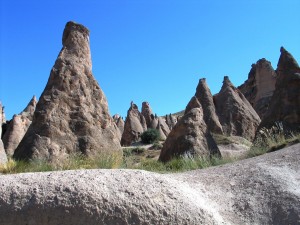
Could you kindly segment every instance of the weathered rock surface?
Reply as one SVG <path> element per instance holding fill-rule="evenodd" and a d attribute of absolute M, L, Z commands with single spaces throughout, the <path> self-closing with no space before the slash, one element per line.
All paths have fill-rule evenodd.
<path fill-rule="evenodd" d="M 2 133 L 2 124 L 5 118 L 3 118 L 4 113 L 3 110 L 2 104 L 0 101 L 0 126 L 1 124 L 0 129 L 0 165 L 6 163 L 7 161 L 7 157 L 4 147 L 1 137 Z"/>
<path fill-rule="evenodd" d="M 170 131 L 169 127 L 166 122 L 164 118 L 160 117 L 157 117 L 158 123 L 161 129 L 167 138 L 168 134 L 169 136 Z"/>
<path fill-rule="evenodd" d="M 223 85 L 219 93 L 214 96 L 214 100 L 217 114 L 220 122 L 222 126 L 224 134 L 229 135 L 240 136 L 245 138 L 251 141 L 254 139 L 257 128 L 260 122 L 260 118 L 251 105 L 241 92 L 232 84 L 227 76 L 224 77 Z"/>
<path fill-rule="evenodd" d="M 194 108 L 192 108 L 179 120 L 175 126 L 171 131 L 168 136 L 163 146 L 163 148 L 159 157 L 159 160 L 165 162 L 170 160 L 174 157 L 187 154 L 188 155 L 202 155 L 209 156 L 213 154 L 220 154 L 219 150 L 206 125 L 203 118 L 203 113 L 201 105 L 195 105 L 189 103 L 188 106 L 194 105 Z M 191 101 L 197 101 L 197 98 L 192 98 Z"/>
<path fill-rule="evenodd" d="M 221 124 L 220 124 L 218 116 L 217 117 L 215 106 L 213 101 L 213 97 L 207 85 L 206 80 L 207 79 L 203 78 L 199 80 L 199 83 L 196 89 L 196 91 L 195 95 L 198 100 L 203 107 L 204 120 L 209 130 L 214 133 L 218 134 L 222 134 L 223 132 Z"/>
<path fill-rule="evenodd" d="M 122 136 L 122 135 L 124 131 L 124 127 L 125 123 L 123 119 L 120 115 L 116 114 L 113 116 L 113 119 L 115 123 L 119 130 L 120 136 L 120 141 Z"/>
<path fill-rule="evenodd" d="M 64 31 L 62 41 L 63 46 L 55 63 L 51 71 L 49 79 L 36 107 L 32 123 L 20 144 L 14 154 L 15 159 L 37 158 L 51 160 L 51 161 L 58 160 L 74 153 L 82 153 L 88 155 L 104 151 L 116 151 L 120 149 L 120 145 L 117 135 L 117 129 L 112 119 L 109 114 L 107 101 L 105 96 L 92 74 L 92 66 L 89 42 L 89 30 L 83 26 L 72 22 L 68 22 Z"/>
<path fill-rule="evenodd" d="M 33 173 L 0 176 L 0 224 L 11 225 L 39 225 L 62 224 L 66 225 L 131 224 L 251 224 L 299 224 L 300 218 L 300 163 L 300 144 L 282 150 L 231 164 L 177 174 L 159 174 L 134 170 L 86 170 Z"/>
<path fill-rule="evenodd" d="M 272 97 L 270 105 L 268 110 L 263 118 L 261 123 L 260 128 L 264 127 L 269 128 L 273 126 L 277 122 L 282 123 L 284 130 L 300 132 L 300 128 L 300 69 L 298 64 L 291 54 L 286 50 L 282 46 L 280 50 L 281 54 L 278 63 L 276 71 L 277 75 L 277 80 L 274 93 Z"/>
<path fill-rule="evenodd" d="M 167 115 L 166 114 L 165 119 L 166 123 L 168 126 L 171 131 L 172 129 L 176 124 L 177 122 L 177 118 L 171 114 Z"/>
<path fill-rule="evenodd" d="M 26 107 L 20 114 L 16 115 L 14 115 L 12 119 L 8 125 L 7 124 L 7 129 L 3 137 L 3 141 L 4 147 L 8 156 L 13 156 L 15 150 L 18 146 L 23 138 L 29 127 L 32 121 L 34 112 L 36 107 L 37 101 L 35 96 L 33 96 L 33 97 L 29 103 Z"/>
<path fill-rule="evenodd" d="M 121 141 L 121 145 L 124 146 L 130 146 L 132 143 L 140 141 L 140 136 L 143 132 L 147 130 L 147 126 L 146 121 L 144 117 L 139 111 L 137 105 L 132 102 L 131 101 L 131 105 L 127 113 L 127 116 L 125 121 L 124 130 Z"/>
<path fill-rule="evenodd" d="M 147 126 L 148 130 L 149 128 L 154 129 L 155 129 L 157 125 L 157 121 L 154 114 L 153 113 L 149 103 L 147 102 L 143 102 L 142 105 L 142 109 L 141 113 L 144 117 L 146 121 Z"/>
<path fill-rule="evenodd" d="M 248 75 L 248 78 L 243 85 L 239 86 L 238 88 L 243 94 L 253 107 L 262 119 L 268 108 L 275 89 L 276 77 L 277 77 L 275 71 L 272 66 L 270 62 L 263 58 L 257 61 L 255 65 L 254 63 Z"/>

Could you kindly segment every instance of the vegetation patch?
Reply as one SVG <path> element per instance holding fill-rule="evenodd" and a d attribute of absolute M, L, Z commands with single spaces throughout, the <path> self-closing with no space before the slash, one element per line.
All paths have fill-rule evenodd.
<path fill-rule="evenodd" d="M 148 130 L 142 133 L 141 136 L 142 143 L 147 144 L 151 144 L 157 141 L 159 141 L 160 137 L 160 135 L 157 129 L 148 129 Z"/>

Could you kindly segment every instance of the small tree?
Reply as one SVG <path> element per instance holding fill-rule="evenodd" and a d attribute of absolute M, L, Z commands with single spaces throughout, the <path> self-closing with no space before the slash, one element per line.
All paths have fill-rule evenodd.
<path fill-rule="evenodd" d="M 141 137 L 142 143 L 146 144 L 150 144 L 155 142 L 156 140 L 157 142 L 160 138 L 160 136 L 158 130 L 154 129 L 148 129 L 148 130 L 142 133 Z"/>

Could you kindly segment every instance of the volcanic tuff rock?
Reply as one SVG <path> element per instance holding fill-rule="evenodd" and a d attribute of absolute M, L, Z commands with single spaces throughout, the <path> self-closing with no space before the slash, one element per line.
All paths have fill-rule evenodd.
<path fill-rule="evenodd" d="M 142 109 L 141 113 L 144 117 L 146 121 L 147 127 L 148 128 L 150 128 L 155 129 L 157 125 L 157 120 L 155 124 L 155 121 L 156 119 L 153 113 L 149 103 L 147 102 L 143 102 L 142 105 Z"/>
<path fill-rule="evenodd" d="M 215 106 L 213 101 L 213 97 L 206 83 L 206 80 L 207 79 L 203 78 L 199 80 L 199 83 L 196 89 L 196 91 L 195 95 L 199 101 L 202 106 L 203 106 L 204 120 L 209 130 L 214 133 L 221 134 L 223 133 L 222 127 L 219 121 L 218 117 L 216 113 Z"/>
<path fill-rule="evenodd" d="M 24 110 L 19 114 L 18 115 L 14 115 L 7 127 L 7 129 L 3 137 L 3 139 L 4 147 L 8 156 L 13 156 L 15 149 L 16 149 L 23 138 L 29 127 L 32 121 L 34 112 L 36 107 L 37 101 L 35 96 L 33 96 L 33 97 Z"/>
<path fill-rule="evenodd" d="M 280 50 L 281 54 L 278 63 L 276 71 L 277 75 L 277 80 L 274 93 L 272 97 L 271 102 L 269 108 L 261 122 L 260 128 L 265 127 L 269 128 L 273 126 L 277 122 L 281 122 L 283 125 L 283 129 L 286 130 L 299 132 L 300 130 L 300 69 L 298 64 L 291 54 L 286 50 L 282 46 Z"/>
<path fill-rule="evenodd" d="M 165 119 L 166 123 L 169 127 L 170 130 L 172 130 L 172 128 L 176 125 L 177 121 L 176 117 L 171 114 L 167 115 L 166 114 Z"/>
<path fill-rule="evenodd" d="M 51 71 L 49 79 L 36 107 L 32 123 L 20 144 L 15 152 L 14 157 L 18 159 L 31 158 L 40 158 L 52 160 L 59 160 L 71 154 L 78 153 L 82 153 L 88 155 L 104 151 L 116 151 L 120 149 L 120 145 L 117 136 L 117 128 L 109 114 L 107 101 L 105 96 L 92 74 L 92 66 L 89 42 L 89 30 L 82 25 L 72 22 L 68 22 L 65 27 L 63 34 L 62 41 L 63 46 L 55 63 Z"/>
<path fill-rule="evenodd" d="M 214 96 L 214 100 L 216 108 L 216 111 L 223 129 L 224 134 L 244 137 L 248 140 L 252 141 L 255 136 L 255 133 L 260 122 L 260 118 L 259 117 L 251 105 L 241 92 L 232 84 L 227 76 L 224 77 L 223 85 L 219 93 Z"/>
<path fill-rule="evenodd" d="M 255 65 L 254 63 L 248 75 L 248 78 L 243 85 L 239 86 L 238 88 L 243 94 L 253 107 L 262 119 L 268 108 L 273 94 L 275 89 L 276 78 L 276 74 L 270 62 L 263 58 L 257 61 Z"/>
<path fill-rule="evenodd" d="M 165 119 L 161 117 L 157 117 L 158 122 L 157 129 L 161 129 L 165 136 L 167 137 L 169 135 L 170 131 L 169 127 L 166 123 Z M 164 140 L 163 136 L 162 139 L 163 140 Z"/>
<path fill-rule="evenodd" d="M 164 144 L 160 155 L 158 160 L 165 162 L 171 160 L 173 157 L 186 154 L 195 155 L 204 155 L 209 156 L 213 154 L 220 154 L 219 150 L 206 125 L 203 119 L 203 112 L 202 108 L 200 104 L 193 104 L 198 101 L 194 96 L 190 102 L 194 102 L 188 105 L 190 108 L 190 110 L 186 112 L 184 116 L 180 119 L 168 135 L 166 140 Z"/>
<path fill-rule="evenodd" d="M 146 121 L 144 117 L 139 111 L 137 105 L 132 102 L 131 101 L 131 105 L 127 113 L 127 117 L 126 118 L 124 127 L 124 131 L 122 135 L 121 144 L 123 146 L 130 146 L 132 143 L 140 141 L 140 136 L 143 132 L 147 130 L 147 126 Z"/>
<path fill-rule="evenodd" d="M 131 170 L 76 170 L 36 173 L 28 173 L 9 175 L 0 175 L 0 224 L 11 225 L 49 225 L 53 224 L 76 225 L 87 225 L 170 224 L 180 224 L 184 225 L 199 224 L 229 224 L 299 224 L 300 218 L 300 194 L 299 190 L 300 182 L 300 143 L 285 149 L 249 159 L 225 165 L 175 174 L 159 174 L 145 171 Z"/>
<path fill-rule="evenodd" d="M 124 126 L 125 124 L 123 119 L 119 114 L 115 114 L 113 117 L 113 119 L 115 123 L 118 128 L 119 133 L 118 137 L 119 135 L 119 139 L 121 142 L 121 138 L 124 131 Z"/>
<path fill-rule="evenodd" d="M 1 137 L 2 133 L 2 128 L 3 118 L 4 120 L 3 116 L 4 114 L 2 104 L 0 101 L 0 164 L 6 163 L 7 161 L 7 157 L 4 147 Z"/>

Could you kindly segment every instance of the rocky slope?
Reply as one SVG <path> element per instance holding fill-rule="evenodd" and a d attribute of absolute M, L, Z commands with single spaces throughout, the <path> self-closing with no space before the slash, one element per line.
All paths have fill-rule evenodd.
<path fill-rule="evenodd" d="M 257 61 L 255 65 L 254 63 L 248 75 L 248 79 L 240 86 L 238 88 L 243 94 L 253 107 L 259 116 L 263 118 L 270 104 L 271 99 L 275 89 L 276 77 L 276 73 L 272 66 L 270 62 L 263 58 Z"/>
<path fill-rule="evenodd" d="M 70 154 L 78 153 L 82 153 L 87 155 L 96 154 L 101 151 L 116 151 L 120 149 L 120 145 L 117 135 L 117 128 L 109 114 L 107 101 L 105 96 L 92 74 L 92 66 L 89 42 L 89 30 L 82 25 L 72 22 L 68 22 L 65 27 L 63 34 L 62 41 L 63 46 L 55 63 L 51 71 L 49 79 L 36 107 L 32 123 L 20 144 L 14 154 L 14 158 L 19 159 L 36 158 L 54 161 L 58 161 L 66 157 Z"/>
<path fill-rule="evenodd" d="M 85 170 L 19 174 L 15 175 L 0 175 L 0 224 L 13 225 L 65 224 L 63 225 L 103 224 L 221 224 L 298 224 L 300 220 L 300 163 L 300 143 L 280 151 L 226 165 L 176 174 L 159 174 L 142 171 L 130 170 Z"/>

